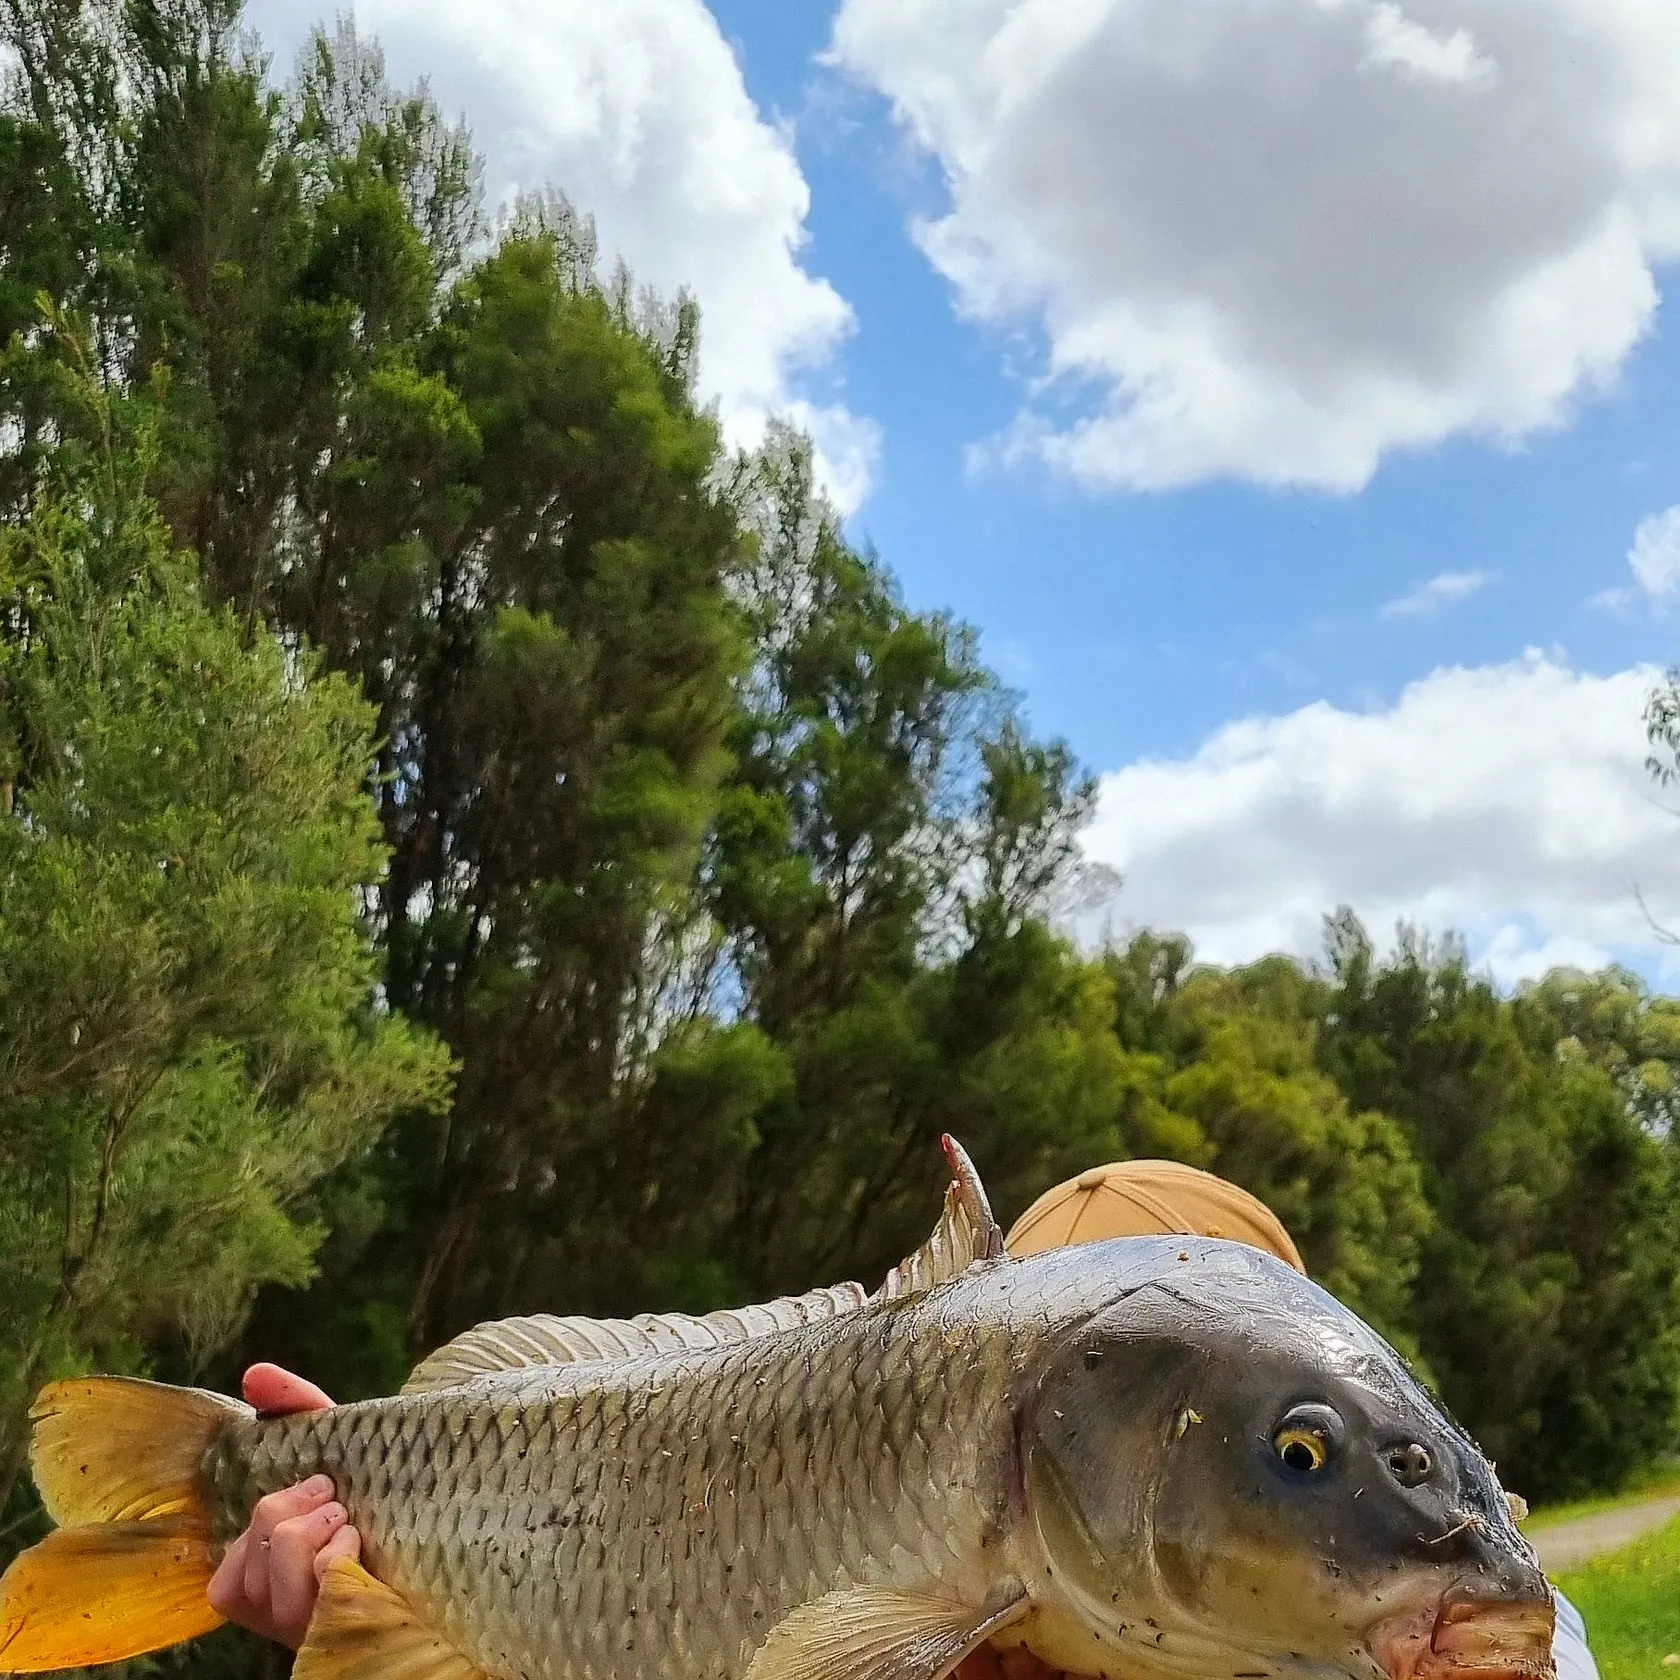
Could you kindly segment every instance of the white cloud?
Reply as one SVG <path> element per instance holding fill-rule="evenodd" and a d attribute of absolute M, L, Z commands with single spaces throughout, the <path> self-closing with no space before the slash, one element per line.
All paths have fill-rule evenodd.
<path fill-rule="evenodd" d="M 1474 570 L 1465 572 L 1443 572 L 1405 594 L 1386 603 L 1381 610 L 1384 617 L 1411 617 L 1432 615 L 1445 606 L 1467 599 L 1497 581 L 1497 573 L 1485 570 Z"/>
<path fill-rule="evenodd" d="M 1680 924 L 1680 822 L 1645 775 L 1642 712 L 1655 669 L 1632 669 L 1605 678 L 1576 672 L 1555 657 L 1534 654 L 1494 667 L 1441 669 L 1413 684 L 1386 710 L 1355 714 L 1321 702 L 1293 713 L 1230 723 L 1186 760 L 1138 762 L 1105 777 L 1087 852 L 1125 876 L 1115 911 L 1133 924 L 1185 930 L 1213 962 L 1245 961 L 1275 949 L 1315 955 L 1323 913 L 1348 902 L 1381 938 L 1402 918 L 1467 935 L 1474 955 L 1505 981 L 1528 977 L 1559 961 L 1585 966 L 1635 958 L 1650 970 L 1664 962 L 1635 896 L 1642 891 L 1655 914 Z"/>
<path fill-rule="evenodd" d="M 833 491 L 851 507 L 863 496 L 873 447 L 869 425 L 807 388 L 822 377 L 852 323 L 851 309 L 827 281 L 807 270 L 803 254 L 810 195 L 787 131 L 768 122 L 754 106 L 727 41 L 700 0 L 360 0 L 356 22 L 377 35 L 399 83 L 426 77 L 445 112 L 466 112 L 494 194 L 556 186 L 596 220 L 604 252 L 625 258 L 639 279 L 668 294 L 686 285 L 702 304 L 702 394 L 717 401 L 731 443 L 756 442 L 769 415 L 799 409 L 814 424 Z M 310 27 L 332 11 L 324 0 L 255 0 L 249 17 L 284 67 Z"/>
<path fill-rule="evenodd" d="M 1462 27 L 1445 37 L 1437 35 L 1407 16 L 1398 5 L 1379 0 L 1367 17 L 1365 29 L 1366 53 L 1361 65 L 1370 68 L 1395 67 L 1427 81 L 1464 84 L 1493 74 L 1495 64 L 1478 50 L 1474 37 Z"/>
<path fill-rule="evenodd" d="M 871 419 L 854 414 L 842 405 L 820 405 L 796 396 L 773 407 L 812 439 L 817 476 L 841 514 L 852 514 L 866 498 L 880 454 L 881 435 L 879 426 Z M 751 442 L 762 432 L 763 419 L 757 418 Z"/>
<path fill-rule="evenodd" d="M 887 97 L 906 132 L 940 164 L 950 203 L 917 234 L 968 316 L 1042 332 L 1045 381 L 996 453 L 1041 459 L 1089 484 L 1158 488 L 1224 476 L 1352 491 L 1365 484 L 1387 452 L 1467 433 L 1508 441 L 1567 420 L 1574 400 L 1611 379 L 1652 321 L 1658 298 L 1653 266 L 1680 246 L 1680 7 L 1667 0 L 963 0 L 841 0 L 830 57 Z"/>
<path fill-rule="evenodd" d="M 1673 507 L 1644 521 L 1638 527 L 1628 558 L 1635 582 L 1645 594 L 1655 599 L 1670 597 L 1680 590 L 1680 507 Z"/>

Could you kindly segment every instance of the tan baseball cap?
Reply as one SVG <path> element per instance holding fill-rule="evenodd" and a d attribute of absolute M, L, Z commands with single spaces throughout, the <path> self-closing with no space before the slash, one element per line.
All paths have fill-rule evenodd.
<path fill-rule="evenodd" d="M 1302 1258 L 1284 1226 L 1266 1205 L 1245 1190 L 1205 1171 L 1171 1161 L 1133 1160 L 1093 1168 L 1045 1192 L 1020 1216 L 1005 1239 L 1009 1253 L 1022 1256 L 1058 1246 L 1124 1236 L 1159 1235 L 1198 1235 L 1250 1243 L 1304 1273 Z"/>

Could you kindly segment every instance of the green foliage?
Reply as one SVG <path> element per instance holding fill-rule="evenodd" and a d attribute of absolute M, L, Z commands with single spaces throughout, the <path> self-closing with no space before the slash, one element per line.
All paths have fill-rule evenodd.
<path fill-rule="evenodd" d="M 391 999 L 448 1035 L 464 1070 L 447 1135 L 417 1140 L 431 1163 L 411 1182 L 427 1209 L 410 1227 L 428 1248 L 397 1263 L 421 1267 L 410 1332 L 418 1344 L 534 1285 L 521 1268 L 550 1265 L 553 1191 L 600 1167 L 640 1094 L 662 1035 L 660 937 L 694 915 L 696 867 L 725 760 L 724 739 L 741 634 L 722 581 L 739 544 L 734 520 L 705 484 L 717 450 L 715 431 L 654 353 L 595 292 L 571 287 L 552 237 L 509 237 L 455 288 L 427 355 L 477 445 L 463 463 L 459 516 L 445 542 L 432 532 L 392 531 L 430 577 L 366 646 L 383 662 L 393 644 L 404 650 L 396 669 L 376 672 L 395 755 L 382 803 L 394 855 L 385 905 Z M 336 652 L 330 625 L 301 617 L 299 626 Z M 508 1220 L 526 1236 L 509 1265 Z"/>
<path fill-rule="evenodd" d="M 346 684 L 266 635 L 248 641 L 225 611 L 206 607 L 138 482 L 147 452 L 117 440 L 43 490 L 28 518 L 0 532 L 0 1033 L 0 1471 L 8 1490 L 23 1446 L 22 1411 L 44 1377 L 90 1366 L 133 1368 L 151 1348 L 199 1368 L 235 1331 L 260 1284 L 306 1282 L 321 1232 L 302 1206 L 310 1185 L 377 1135 L 396 1112 L 439 1100 L 444 1058 L 405 1023 L 372 1006 L 376 968 L 358 902 L 379 877 L 383 849 L 362 781 L 370 750 L 368 711 Z M 110 410 L 92 401 L 96 429 L 109 427 Z"/>
<path fill-rule="evenodd" d="M 1165 1153 L 1211 1169 L 1251 1190 L 1277 1212 L 1295 1238 L 1313 1274 L 1409 1353 L 1418 1352 L 1411 1319 L 1419 1240 L 1433 1221 L 1407 1141 L 1382 1113 L 1352 1110 L 1342 1091 L 1317 1065 L 1325 994 L 1322 984 L 1291 961 L 1276 958 L 1230 973 L 1192 967 L 1186 942 L 1141 934 L 1106 960 L 1118 992 L 1117 1035 L 1132 1053 L 1136 1070 L 1133 1101 L 1172 1121 L 1174 1136 Z"/>
<path fill-rule="evenodd" d="M 1408 1353 L 1516 1485 L 1545 1498 L 1616 1484 L 1672 1447 L 1679 1390 L 1675 1154 L 1669 1119 L 1680 1013 L 1627 974 L 1556 972 L 1509 998 L 1469 972 L 1461 951 L 1404 934 L 1393 958 L 1379 961 L 1363 928 L 1345 911 L 1328 923 L 1325 972 L 1279 957 L 1229 972 L 1192 967 L 1186 943 L 1144 934 L 1106 960 L 1118 988 L 1117 1035 L 1137 1057 L 1132 1102 L 1192 1129 L 1171 1152 L 1241 1182 L 1280 1213 L 1314 1274 Z"/>
<path fill-rule="evenodd" d="M 1067 870 L 1092 791 L 1063 748 L 1031 742 L 965 626 L 907 608 L 879 562 L 850 546 L 811 481 L 809 445 L 784 433 L 739 469 L 730 493 L 753 539 L 735 585 L 755 656 L 743 679 L 729 741 L 735 768 L 722 790 L 703 882 L 718 947 L 711 983 L 775 1051 L 777 1076 L 750 1121 L 750 1142 L 715 1195 L 715 1242 L 732 1292 L 804 1287 L 817 1268 L 875 1274 L 921 1238 L 940 1131 L 958 1131 L 984 1155 L 1000 1196 L 1038 1186 L 1045 1171 L 1121 1144 L 1116 1119 L 1123 1059 L 1109 1032 L 1109 989 L 1043 921 L 1050 894 Z"/>
<path fill-rule="evenodd" d="M 1662 1104 L 1673 1071 L 1673 1005 L 1651 1000 L 1631 975 L 1556 973 L 1510 1000 L 1470 973 L 1462 952 L 1406 936 L 1392 962 L 1377 963 L 1363 931 L 1345 912 L 1330 925 L 1335 984 L 1323 1059 L 1354 1103 L 1387 1112 L 1404 1126 L 1435 1212 L 1416 1287 L 1418 1337 L 1446 1398 L 1490 1452 L 1521 1482 L 1548 1498 L 1615 1483 L 1672 1443 L 1680 1370 L 1675 1334 L 1677 1278 L 1675 1161 Z"/>

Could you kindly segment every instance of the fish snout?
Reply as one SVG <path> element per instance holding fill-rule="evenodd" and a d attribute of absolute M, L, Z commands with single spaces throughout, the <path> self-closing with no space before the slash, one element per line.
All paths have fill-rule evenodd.
<path fill-rule="evenodd" d="M 1552 1653 L 1556 1611 L 1550 1591 L 1542 1582 L 1540 1590 L 1496 1599 L 1448 1594 L 1441 1604 L 1430 1639 L 1431 1671 L 1441 1673 L 1532 1677 L 1536 1680 L 1553 1680 L 1554 1669 Z"/>
<path fill-rule="evenodd" d="M 1537 1586 L 1499 1596 L 1469 1591 L 1448 1591 L 1433 1609 L 1422 1609 L 1382 1625 L 1370 1641 L 1371 1654 L 1390 1680 L 1556 1680 L 1552 1648 L 1556 1614 L 1549 1587 L 1537 1576 Z"/>

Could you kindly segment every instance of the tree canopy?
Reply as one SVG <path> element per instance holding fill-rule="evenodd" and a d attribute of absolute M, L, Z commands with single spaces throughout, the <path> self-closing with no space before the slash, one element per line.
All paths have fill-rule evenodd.
<path fill-rule="evenodd" d="M 268 633 L 248 638 L 228 611 L 204 603 L 139 482 L 150 451 L 115 437 L 111 404 L 90 398 L 100 449 L 60 454 L 27 515 L 0 535 L 0 1147 L 0 1505 L 22 1461 L 25 1409 L 40 1381 L 94 1364 L 130 1366 L 159 1343 L 200 1369 L 238 1327 L 259 1285 L 306 1283 L 322 1232 L 298 1199 L 325 1172 L 367 1149 L 396 1114 L 439 1104 L 448 1067 L 437 1046 L 378 1002 L 376 958 L 359 905 L 383 861 L 374 812 L 365 792 L 372 720 L 350 685 Z"/>

